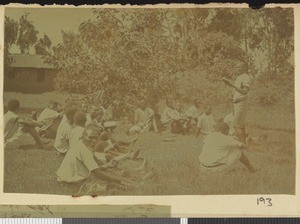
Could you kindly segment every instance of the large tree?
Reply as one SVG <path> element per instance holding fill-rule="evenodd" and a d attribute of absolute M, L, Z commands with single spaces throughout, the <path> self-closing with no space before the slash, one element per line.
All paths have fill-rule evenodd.
<path fill-rule="evenodd" d="M 219 77 L 225 76 L 234 78 L 237 74 L 239 64 L 246 61 L 251 69 L 259 56 L 263 56 L 268 65 L 281 58 L 291 54 L 291 30 L 290 14 L 286 12 L 271 15 L 266 11 L 262 10 L 258 12 L 250 9 L 199 9 L 97 9 L 93 10 L 96 19 L 86 21 L 81 24 L 76 33 L 63 33 L 63 42 L 54 48 L 54 53 L 46 59 L 61 71 L 56 80 L 56 89 L 88 94 L 92 96 L 90 100 L 106 104 L 108 100 L 116 99 L 130 105 L 138 98 L 143 98 L 156 103 L 168 94 L 177 94 L 188 99 L 193 95 L 191 89 L 197 89 L 201 98 L 215 92 L 218 99 L 223 100 L 229 98 L 212 89 L 220 88 Z M 277 32 L 281 25 L 280 18 L 288 24 L 287 31 Z M 277 50 L 271 56 L 267 46 L 271 41 L 273 51 L 278 48 L 286 52 L 282 54 Z M 282 62 L 283 67 L 287 65 L 286 57 Z M 257 70 L 252 68 L 251 73 L 256 74 Z M 190 83 L 194 80 L 193 84 L 187 85 L 182 83 Z M 272 30 L 266 30 L 269 25 Z M 256 69 L 258 69 L 260 65 L 256 65 Z"/>
<path fill-rule="evenodd" d="M 16 43 L 19 48 L 21 52 L 21 54 L 28 54 L 29 52 L 30 47 L 34 45 L 37 41 L 37 38 L 38 32 L 33 24 L 33 22 L 28 20 L 28 15 L 30 15 L 26 13 L 20 17 L 19 24 L 18 37 Z"/>

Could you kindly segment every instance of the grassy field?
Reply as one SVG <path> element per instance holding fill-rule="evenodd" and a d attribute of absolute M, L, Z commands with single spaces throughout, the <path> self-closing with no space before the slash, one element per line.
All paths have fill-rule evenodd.
<path fill-rule="evenodd" d="M 147 157 L 156 169 L 157 174 L 154 180 L 148 180 L 132 191 L 126 192 L 116 192 L 122 195 L 192 195 L 223 194 L 295 194 L 295 115 L 282 108 L 271 108 L 267 109 L 259 108 L 254 108 L 249 111 L 247 119 L 248 132 L 251 136 L 258 137 L 263 134 L 268 135 L 268 144 L 252 145 L 245 152 L 258 172 L 250 173 L 240 164 L 232 171 L 228 173 L 204 173 L 199 170 L 198 157 L 201 151 L 203 136 L 197 138 L 193 135 L 189 136 L 175 136 L 173 142 L 165 142 L 164 139 L 170 137 L 170 133 L 166 132 L 160 134 L 152 133 L 144 133 L 140 135 L 135 148 L 141 148 L 141 157 Z M 55 174 L 64 158 L 53 151 L 44 151 L 32 146 L 20 149 L 5 149 L 5 169 L 4 192 L 62 194 L 72 195 L 77 192 L 80 186 L 57 183 Z M 47 105 L 48 100 L 57 98 L 62 101 L 66 96 L 55 93 L 47 93 L 39 95 L 4 93 L 4 103 L 13 98 L 17 98 L 22 101 L 22 106 L 30 108 L 40 108 Z M 220 105 L 214 108 L 214 117 L 219 118 L 228 110 L 225 105 Z M 117 130 L 117 134 L 126 129 L 128 125 L 124 124 Z M 107 194 L 116 194 L 115 192 L 107 192 Z"/>

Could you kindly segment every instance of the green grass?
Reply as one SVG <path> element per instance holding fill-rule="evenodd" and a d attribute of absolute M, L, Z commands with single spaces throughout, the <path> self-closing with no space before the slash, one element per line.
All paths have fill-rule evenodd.
<path fill-rule="evenodd" d="M 182 195 L 231 194 L 295 194 L 295 118 L 293 113 L 285 111 L 284 108 L 270 109 L 255 108 L 249 111 L 247 119 L 248 131 L 251 136 L 257 137 L 263 134 L 268 134 L 268 145 L 251 145 L 245 152 L 253 166 L 258 170 L 254 173 L 250 173 L 240 164 L 232 171 L 228 173 L 207 173 L 199 171 L 198 157 L 201 151 L 202 136 L 196 139 L 194 135 L 188 136 L 176 136 L 174 142 L 166 142 L 162 140 L 171 135 L 167 132 L 162 134 L 146 133 L 141 134 L 137 143 L 134 147 L 141 149 L 141 156 L 148 158 L 155 168 L 158 174 L 155 180 L 149 180 L 133 191 L 116 193 L 122 195 Z M 72 195 L 78 191 L 80 186 L 57 183 L 55 174 L 63 158 L 54 151 L 45 151 L 32 147 L 25 149 L 5 149 L 5 168 L 4 191 L 16 193 L 39 193 Z M 44 97 L 59 97 L 58 93 L 48 93 L 44 95 L 32 96 L 36 100 L 28 99 L 30 95 L 20 94 L 16 97 L 13 93 L 5 94 L 5 102 L 12 97 L 20 98 L 25 106 L 33 108 L 45 105 Z M 223 105 L 215 108 L 215 117 L 220 117 L 227 108 Z M 117 133 L 127 128 L 126 124 L 118 129 Z M 107 194 L 115 194 L 115 192 L 107 192 Z"/>

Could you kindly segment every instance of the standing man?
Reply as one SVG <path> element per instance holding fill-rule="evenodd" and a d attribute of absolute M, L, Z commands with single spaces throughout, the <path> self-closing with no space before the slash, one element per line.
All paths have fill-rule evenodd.
<path fill-rule="evenodd" d="M 235 82 L 233 82 L 225 78 L 222 78 L 222 81 L 227 85 L 233 88 L 232 98 L 233 104 L 233 115 L 234 113 L 233 125 L 236 132 L 236 137 L 237 135 L 238 139 L 244 143 L 246 142 L 246 137 L 245 120 L 248 108 L 248 94 L 252 80 L 252 76 L 247 73 L 247 67 L 245 63 L 243 63 L 240 67 L 240 75 L 236 78 Z"/>

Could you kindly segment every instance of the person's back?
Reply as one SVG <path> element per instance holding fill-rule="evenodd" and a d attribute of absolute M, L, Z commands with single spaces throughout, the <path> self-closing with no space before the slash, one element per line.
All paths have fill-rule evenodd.
<path fill-rule="evenodd" d="M 202 150 L 199 157 L 199 161 L 205 166 L 213 166 L 226 163 L 226 159 L 231 149 L 237 149 L 243 145 L 242 143 L 236 140 L 231 136 L 225 135 L 219 132 L 214 132 L 209 134 L 204 138 Z"/>
<path fill-rule="evenodd" d="M 213 117 L 210 113 L 210 115 L 208 115 L 204 113 L 204 114 L 201 115 L 198 119 L 198 128 L 200 128 L 202 133 L 204 134 L 208 134 L 213 132 L 215 129 L 216 122 L 215 122 Z"/>
<path fill-rule="evenodd" d="M 250 163 L 247 157 L 241 149 L 246 147 L 242 142 L 238 141 L 232 136 L 228 136 L 229 129 L 228 125 L 224 122 L 220 122 L 217 127 L 217 131 L 206 136 L 203 142 L 202 150 L 199 157 L 200 167 L 202 170 L 209 171 L 222 171 L 229 170 L 239 161 L 247 167 L 249 171 L 254 172 L 255 170 Z"/>
<path fill-rule="evenodd" d="M 69 142 L 69 147 L 70 149 L 73 148 L 73 144 L 77 144 L 77 143 L 82 137 L 82 136 L 87 120 L 86 116 L 84 112 L 78 111 L 74 116 L 74 123 L 75 127 L 70 131 Z"/>
<path fill-rule="evenodd" d="M 69 147 L 69 141 L 70 133 L 73 127 L 74 117 L 74 116 L 78 109 L 76 107 L 72 106 L 68 108 L 67 108 L 63 117 L 63 118 L 60 123 L 58 128 L 56 137 L 54 142 L 54 146 L 56 150 L 60 153 L 65 153 L 68 151 Z"/>
<path fill-rule="evenodd" d="M 84 128 L 80 126 L 78 126 L 74 127 L 72 130 L 71 128 L 69 139 L 69 148 L 71 149 L 73 144 L 77 144 L 77 141 L 81 139 L 83 131 L 84 131 Z"/>
<path fill-rule="evenodd" d="M 13 99 L 8 102 L 8 110 L 4 115 L 4 143 L 11 142 L 15 140 L 20 136 L 21 132 L 21 127 L 18 123 L 18 117 L 17 113 L 20 107 L 20 103 L 18 100 L 14 99 Z"/>
<path fill-rule="evenodd" d="M 10 111 L 7 111 L 4 115 L 4 139 L 5 141 L 13 137 L 18 128 L 18 122 L 17 124 L 18 118 L 18 116 L 14 113 Z"/>
<path fill-rule="evenodd" d="M 37 119 L 38 122 L 42 122 L 49 123 L 47 122 L 52 121 L 60 115 L 58 112 L 49 108 L 45 108 L 40 114 Z"/>
<path fill-rule="evenodd" d="M 89 177 L 91 171 L 98 168 L 99 167 L 98 165 L 93 158 L 93 153 L 88 147 L 83 144 L 82 140 L 76 140 L 70 149 L 67 153 L 60 167 L 57 172 L 57 180 L 60 181 L 71 183 L 80 181 L 85 179 Z"/>

